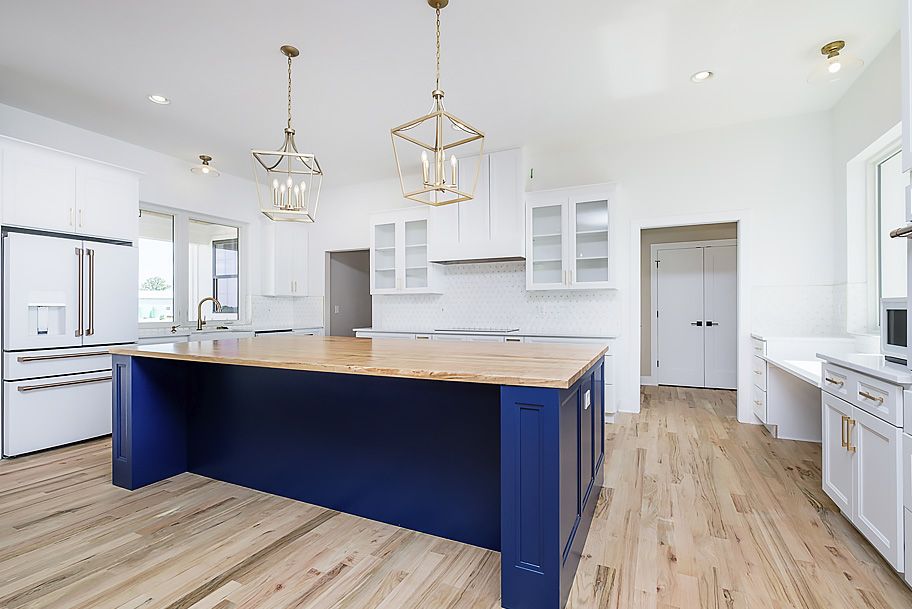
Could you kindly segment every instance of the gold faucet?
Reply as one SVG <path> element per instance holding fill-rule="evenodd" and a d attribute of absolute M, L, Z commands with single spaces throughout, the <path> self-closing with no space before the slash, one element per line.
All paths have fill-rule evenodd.
<path fill-rule="evenodd" d="M 197 331 L 202 331 L 206 322 L 202 314 L 202 307 L 205 302 L 212 301 L 214 310 L 214 312 L 220 312 L 222 308 L 221 304 L 215 296 L 211 296 L 199 300 L 197 312 Z"/>

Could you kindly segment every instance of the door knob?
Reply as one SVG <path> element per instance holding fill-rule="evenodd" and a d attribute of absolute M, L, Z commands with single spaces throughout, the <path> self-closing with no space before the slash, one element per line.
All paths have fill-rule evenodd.
<path fill-rule="evenodd" d="M 691 322 L 691 325 L 696 326 L 703 326 L 703 322 L 701 321 L 697 321 L 695 322 Z"/>

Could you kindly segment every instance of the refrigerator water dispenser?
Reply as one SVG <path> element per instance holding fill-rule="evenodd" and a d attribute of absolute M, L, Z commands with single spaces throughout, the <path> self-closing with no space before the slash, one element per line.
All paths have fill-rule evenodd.
<path fill-rule="evenodd" d="M 66 331 L 66 305 L 59 303 L 30 303 L 28 306 L 28 324 L 29 334 L 41 336 L 50 335 L 63 335 Z"/>

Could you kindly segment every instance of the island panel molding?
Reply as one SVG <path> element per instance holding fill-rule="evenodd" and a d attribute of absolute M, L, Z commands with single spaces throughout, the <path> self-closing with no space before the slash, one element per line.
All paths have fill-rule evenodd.
<path fill-rule="evenodd" d="M 497 343 L 445 343 L 437 341 L 406 341 L 336 337 L 286 336 L 263 336 L 252 339 L 237 339 L 112 348 L 111 353 L 120 355 L 295 370 L 475 383 L 568 389 L 607 352 L 609 345 Z"/>

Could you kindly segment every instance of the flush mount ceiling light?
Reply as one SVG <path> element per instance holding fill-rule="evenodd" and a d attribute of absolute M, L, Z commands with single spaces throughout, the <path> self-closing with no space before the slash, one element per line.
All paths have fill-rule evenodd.
<path fill-rule="evenodd" d="M 714 77 L 714 73 L 712 71 L 705 70 L 694 73 L 691 77 L 692 82 L 697 83 L 704 82 Z"/>
<path fill-rule="evenodd" d="M 825 57 L 824 61 L 814 68 L 808 77 L 808 82 L 812 84 L 829 83 L 834 82 L 854 74 L 864 65 L 862 60 L 843 51 L 847 43 L 838 39 L 823 46 L 820 51 Z"/>
<path fill-rule="evenodd" d="M 323 172 L 315 155 L 310 153 L 299 153 L 295 143 L 295 131 L 292 127 L 292 60 L 299 55 L 298 48 L 284 44 L 279 50 L 287 57 L 288 68 L 287 107 L 287 119 L 282 146 L 277 150 L 251 150 L 258 198 L 261 212 L 273 221 L 284 221 L 313 223 L 315 220 L 323 176 Z"/>
<path fill-rule="evenodd" d="M 201 163 L 192 167 L 191 172 L 197 175 L 200 175 L 208 177 L 217 177 L 221 174 L 217 169 L 210 165 L 212 157 L 208 155 L 200 155 L 199 158 Z"/>
<path fill-rule="evenodd" d="M 150 101 L 156 104 L 161 105 L 168 105 L 172 102 L 170 99 L 162 95 L 156 94 L 151 94 L 146 98 Z"/>
<path fill-rule="evenodd" d="M 431 108 L 427 114 L 391 129 L 392 143 L 403 195 L 407 199 L 433 206 L 441 206 L 473 199 L 484 150 L 484 134 L 447 111 L 443 103 L 444 92 L 440 87 L 440 13 L 448 4 L 449 0 L 427 0 L 428 5 L 436 10 L 436 79 Z M 466 183 L 461 183 L 460 175 Z"/>

